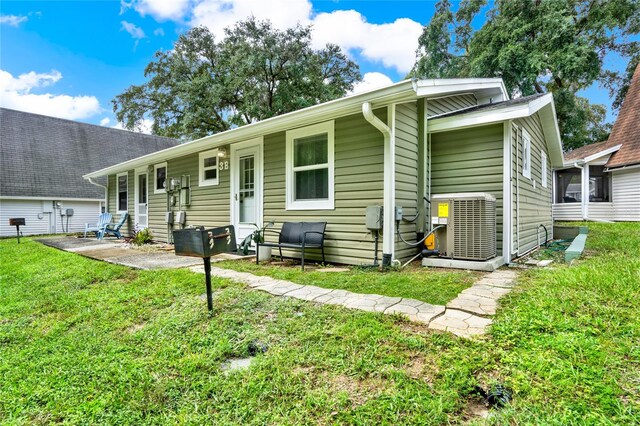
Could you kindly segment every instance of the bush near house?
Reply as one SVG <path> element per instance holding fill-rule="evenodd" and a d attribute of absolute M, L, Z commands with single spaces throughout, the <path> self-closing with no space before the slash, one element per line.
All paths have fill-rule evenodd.
<path fill-rule="evenodd" d="M 519 288 L 504 299 L 489 336 L 474 342 L 431 331 L 399 318 L 275 297 L 215 278 L 214 315 L 207 315 L 202 276 L 185 270 L 136 271 L 44 247 L 27 239 L 0 241 L 0 424 L 33 424 L 63 422 L 74 424 L 408 424 L 485 423 L 473 416 L 480 402 L 476 388 L 503 382 L 513 393 L 513 403 L 491 415 L 488 424 L 638 424 L 640 420 L 640 321 L 637 302 L 640 298 L 640 224 L 591 224 L 586 256 L 574 266 L 532 271 L 522 274 Z M 257 342 L 269 349 L 256 357 L 249 370 L 224 373 L 220 367 L 227 358 L 247 356 Z"/>

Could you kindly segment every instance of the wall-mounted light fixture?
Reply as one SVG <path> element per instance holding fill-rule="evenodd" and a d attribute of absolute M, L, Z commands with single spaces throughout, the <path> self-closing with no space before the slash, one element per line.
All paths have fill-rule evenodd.
<path fill-rule="evenodd" d="M 228 155 L 227 154 L 226 148 L 219 148 L 218 151 L 218 157 L 223 158 L 224 158 Z"/>

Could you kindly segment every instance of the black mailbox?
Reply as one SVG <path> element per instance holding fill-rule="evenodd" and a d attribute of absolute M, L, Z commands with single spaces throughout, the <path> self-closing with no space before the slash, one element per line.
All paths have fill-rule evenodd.
<path fill-rule="evenodd" d="M 209 313 L 213 310 L 211 283 L 211 256 L 221 253 L 234 252 L 237 250 L 235 236 L 234 227 L 230 224 L 229 226 L 207 229 L 202 226 L 194 228 L 182 229 L 173 231 L 173 235 L 175 254 L 181 256 L 201 257 L 204 261 L 205 276 L 206 280 L 207 301 Z"/>
<path fill-rule="evenodd" d="M 208 229 L 201 227 L 177 230 L 173 231 L 173 237 L 176 255 L 206 258 L 217 254 L 236 251 L 236 244 L 234 227 L 231 225 L 228 226 Z"/>
<path fill-rule="evenodd" d="M 9 221 L 9 225 L 12 226 L 25 226 L 25 218 L 10 218 Z"/>

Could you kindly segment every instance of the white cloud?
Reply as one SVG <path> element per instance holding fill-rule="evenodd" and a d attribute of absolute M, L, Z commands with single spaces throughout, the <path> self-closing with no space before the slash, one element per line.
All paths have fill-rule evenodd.
<path fill-rule="evenodd" d="M 394 83 L 389 77 L 384 74 L 377 72 L 370 72 L 364 74 L 362 81 L 355 84 L 353 89 L 349 94 L 355 94 L 368 91 L 387 86 Z"/>
<path fill-rule="evenodd" d="M 40 94 L 31 93 L 32 89 L 41 88 L 54 84 L 62 78 L 62 74 L 54 69 L 49 73 L 39 73 L 31 72 L 15 77 L 7 71 L 0 70 L 0 106 L 23 111 L 69 119 L 81 119 L 89 117 L 101 111 L 98 99 L 93 96 L 80 96 L 56 95 L 48 93 Z"/>
<path fill-rule="evenodd" d="M 154 30 L 153 34 L 156 36 L 164 36 L 165 34 L 164 30 L 162 28 L 158 28 Z"/>
<path fill-rule="evenodd" d="M 222 38 L 224 28 L 231 26 L 238 21 L 243 20 L 251 16 L 261 20 L 269 19 L 276 28 L 283 29 L 292 27 L 299 23 L 304 25 L 309 23 L 313 5 L 308 0 L 272 0 L 268 1 L 260 0 L 200 0 L 193 9 L 190 24 L 194 26 L 203 25 L 208 27 L 218 38 Z"/>
<path fill-rule="evenodd" d="M 317 15 L 313 21 L 314 29 L 314 47 L 320 47 L 328 43 L 334 43 L 348 51 L 358 51 L 367 59 L 381 62 L 386 67 L 395 68 L 402 73 L 409 72 L 415 61 L 415 51 L 418 46 L 418 38 L 422 31 L 422 24 L 407 18 L 398 19 L 392 23 L 378 24 L 372 24 L 367 22 L 365 17 L 355 10 L 337 11 Z"/>
<path fill-rule="evenodd" d="M 111 121 L 110 118 L 106 117 L 102 119 L 101 119 L 99 124 L 102 126 L 107 126 L 110 122 Z"/>
<path fill-rule="evenodd" d="M 310 0 L 182 0 L 174 2 L 168 2 L 145 0 L 133 0 L 130 4 L 122 3 L 128 7 L 132 7 L 142 15 L 150 14 L 159 20 L 171 19 L 177 22 L 187 22 L 190 26 L 205 25 L 219 38 L 223 37 L 223 29 L 251 16 L 264 20 L 269 19 L 276 28 L 283 29 L 294 26 L 298 23 L 303 25 L 312 24 L 314 28 L 313 33 L 313 43 L 316 48 L 322 47 L 327 43 L 337 44 L 352 55 L 357 53 L 367 60 L 382 63 L 385 67 L 394 68 L 401 73 L 408 73 L 415 62 L 415 53 L 422 30 L 422 24 L 407 18 L 397 19 L 393 22 L 380 24 L 369 23 L 362 14 L 354 10 L 342 10 L 314 15 Z"/>
<path fill-rule="evenodd" d="M 0 24 L 6 24 L 12 26 L 17 27 L 22 23 L 27 21 L 28 17 L 27 16 L 5 15 L 0 15 Z"/>
<path fill-rule="evenodd" d="M 121 1 L 121 13 L 128 8 L 132 8 L 142 16 L 150 15 L 160 21 L 170 20 L 177 21 L 181 21 L 187 12 L 190 1 L 188 0 L 132 0 L 131 2 Z"/>
<path fill-rule="evenodd" d="M 124 30 L 131 35 L 131 37 L 137 40 L 139 40 L 145 38 L 146 36 L 143 30 L 139 27 L 132 23 L 123 20 L 122 22 L 121 20 L 121 26 L 122 24 L 121 30 Z"/>

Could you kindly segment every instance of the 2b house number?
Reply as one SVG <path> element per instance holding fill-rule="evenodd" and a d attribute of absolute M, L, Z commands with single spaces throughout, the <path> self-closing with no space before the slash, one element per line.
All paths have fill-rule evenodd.
<path fill-rule="evenodd" d="M 229 168 L 229 161 L 223 161 L 219 163 L 219 170 L 228 170 Z"/>

